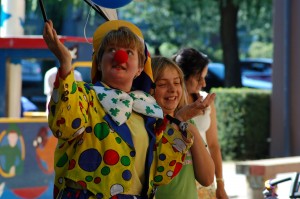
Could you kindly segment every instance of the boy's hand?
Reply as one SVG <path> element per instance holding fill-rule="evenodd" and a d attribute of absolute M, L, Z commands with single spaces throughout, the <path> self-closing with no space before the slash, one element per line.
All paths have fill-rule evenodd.
<path fill-rule="evenodd" d="M 45 24 L 43 32 L 43 37 L 50 51 L 56 56 L 60 63 L 61 71 L 62 72 L 61 74 L 63 77 L 67 75 L 71 70 L 72 57 L 69 51 L 58 38 L 58 36 L 55 29 L 53 28 L 53 24 L 51 20 L 48 20 Z"/>

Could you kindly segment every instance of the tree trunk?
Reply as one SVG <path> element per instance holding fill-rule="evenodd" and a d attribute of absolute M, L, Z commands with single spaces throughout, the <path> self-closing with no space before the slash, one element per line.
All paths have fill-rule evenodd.
<path fill-rule="evenodd" d="M 239 64 L 239 59 L 237 29 L 237 16 L 239 8 L 238 5 L 233 3 L 234 0 L 219 0 L 220 4 L 221 22 L 220 29 L 223 54 L 223 60 L 225 67 L 225 87 L 242 87 L 241 80 L 241 70 Z"/>

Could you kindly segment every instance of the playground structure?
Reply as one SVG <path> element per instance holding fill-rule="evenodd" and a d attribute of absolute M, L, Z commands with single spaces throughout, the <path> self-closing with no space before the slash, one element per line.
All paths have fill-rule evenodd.
<path fill-rule="evenodd" d="M 53 183 L 54 177 L 54 152 L 57 140 L 52 134 L 48 127 L 46 115 L 44 112 L 27 112 L 24 117 L 20 117 L 20 99 L 22 91 L 22 77 L 21 73 L 24 66 L 20 64 L 20 60 L 25 59 L 50 60 L 58 64 L 54 56 L 48 49 L 42 37 L 40 36 L 23 36 L 19 37 L 12 37 L 0 38 L 0 198 L 10 198 L 14 199 L 29 198 L 52 198 Z M 74 67 L 84 67 L 89 66 L 92 54 L 92 50 L 91 39 L 75 37 L 60 37 L 60 40 L 72 51 Z M 43 80 L 41 85 L 43 88 Z"/>

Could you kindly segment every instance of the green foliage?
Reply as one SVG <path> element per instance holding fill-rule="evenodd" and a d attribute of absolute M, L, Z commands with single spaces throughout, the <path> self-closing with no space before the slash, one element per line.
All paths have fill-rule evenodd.
<path fill-rule="evenodd" d="M 220 42 L 215 40 L 218 36 L 219 28 L 219 20 L 218 7 L 216 1 L 209 1 L 205 2 L 197 0 L 190 0 L 184 3 L 182 1 L 170 0 L 161 1 L 159 0 L 146 0 L 148 1 L 134 2 L 120 9 L 119 16 L 122 19 L 128 20 L 133 22 L 142 29 L 145 38 L 147 42 L 151 46 L 159 47 L 166 42 L 176 46 L 179 48 L 188 46 L 193 47 L 206 52 L 206 47 L 215 45 L 220 47 Z"/>
<path fill-rule="evenodd" d="M 84 14 L 86 17 L 90 9 L 90 7 L 82 0 L 43 0 L 43 2 L 48 18 L 52 20 L 55 28 L 58 34 L 61 32 L 64 18 L 70 17 L 74 17 L 74 15 L 78 9 L 82 9 L 86 11 L 82 14 Z M 35 14 L 39 17 L 43 17 L 40 9 L 38 0 L 25 0 L 26 10 L 26 20 L 30 19 L 32 17 L 36 17 Z M 90 17 L 90 21 L 92 21 L 93 20 L 95 15 L 95 11 L 92 10 Z M 34 15 L 31 14 L 33 13 Z"/>
<path fill-rule="evenodd" d="M 177 0 L 146 0 L 141 1 L 134 1 L 128 5 L 119 9 L 119 18 L 131 21 L 141 28 L 148 44 L 154 48 L 165 49 L 165 42 L 179 48 L 189 46 L 205 52 L 214 61 L 222 62 L 222 52 L 220 36 L 220 20 L 219 5 L 223 0 L 208 1 L 198 0 L 191 0 L 184 2 Z M 267 44 L 272 43 L 272 0 L 234 0 L 234 2 L 239 8 L 237 29 L 239 30 L 238 34 L 240 43 L 240 49 L 241 57 L 247 57 L 250 44 L 254 41 L 263 42 Z M 172 54 L 165 51 L 160 53 L 164 55 Z"/>
<path fill-rule="evenodd" d="M 212 91 L 217 94 L 216 103 L 219 142 L 221 147 L 222 153 L 224 160 L 239 160 L 258 159 L 267 158 L 269 155 L 269 144 L 268 140 L 270 136 L 270 91 L 245 88 L 213 88 Z"/>
<path fill-rule="evenodd" d="M 247 51 L 249 46 L 253 42 L 262 42 L 267 44 L 272 43 L 273 38 L 272 25 L 272 19 L 273 15 L 272 10 L 272 0 L 263 0 L 265 1 L 257 0 L 244 0 L 240 2 L 239 16 L 238 14 L 239 21 L 237 25 L 239 32 L 239 38 L 241 42 L 240 49 Z"/>
<path fill-rule="evenodd" d="M 217 49 L 217 50 L 210 48 L 208 48 L 207 52 L 208 56 L 212 61 L 213 62 L 222 62 L 223 53 L 222 49 Z"/>
<path fill-rule="evenodd" d="M 144 0 L 140 1 L 134 1 L 118 10 L 119 18 L 133 22 L 142 29 L 146 40 L 150 48 L 163 49 L 162 54 L 172 54 L 165 51 L 165 42 L 178 49 L 187 46 L 201 50 L 208 54 L 213 61 L 222 61 L 222 52 L 220 36 L 220 20 L 219 5 L 222 0 L 207 1 L 201 0 L 190 0 L 185 2 L 178 0 Z M 262 42 L 268 45 L 272 40 L 272 0 L 233 0 L 239 6 L 238 22 L 237 27 L 239 31 L 240 51 L 242 57 L 248 56 L 248 51 L 250 44 L 254 41 Z M 78 9 L 82 9 L 81 19 L 85 19 L 89 12 L 89 7 L 83 0 L 53 0 L 49 1 L 43 0 L 47 10 L 48 17 L 52 19 L 59 34 L 60 33 L 62 22 L 65 17 L 74 16 Z M 40 10 L 38 6 L 38 0 L 26 0 L 26 17 L 30 19 L 32 11 L 39 16 L 41 16 Z M 99 23 L 96 12 L 92 10 L 89 18 L 88 25 L 92 26 Z M 66 11 L 71 4 L 73 6 L 72 11 Z M 269 55 L 269 51 L 265 54 Z"/>
<path fill-rule="evenodd" d="M 164 42 L 160 47 L 160 49 L 159 47 L 162 56 L 169 57 L 169 58 L 171 57 L 179 50 L 178 47 L 170 43 Z"/>
<path fill-rule="evenodd" d="M 272 43 L 254 42 L 250 44 L 248 55 L 249 53 L 249 57 L 258 58 L 256 57 L 261 57 L 272 58 L 273 56 L 273 45 Z"/>

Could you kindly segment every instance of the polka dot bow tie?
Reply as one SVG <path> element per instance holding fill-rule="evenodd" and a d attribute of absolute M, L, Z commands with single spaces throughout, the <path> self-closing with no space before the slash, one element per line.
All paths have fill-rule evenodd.
<path fill-rule="evenodd" d="M 140 113 L 144 115 L 159 118 L 163 118 L 163 113 L 161 107 L 157 104 L 155 99 L 149 94 L 142 91 L 133 91 L 129 93 L 124 92 L 120 90 L 113 89 L 107 88 L 100 86 L 94 86 L 93 88 L 97 94 L 99 100 L 104 108 L 105 112 L 109 114 L 112 118 L 119 126 L 126 122 L 132 113 L 132 108 L 136 112 Z"/>

